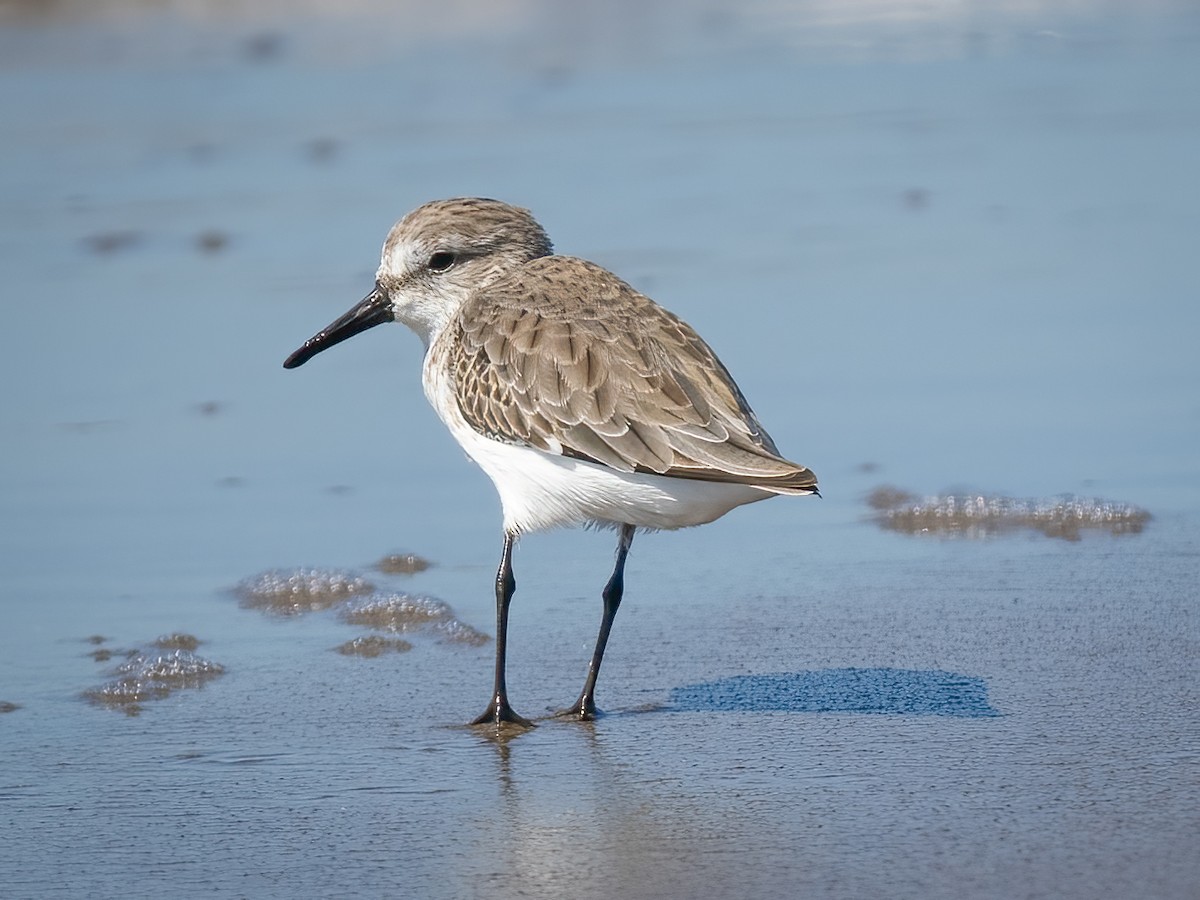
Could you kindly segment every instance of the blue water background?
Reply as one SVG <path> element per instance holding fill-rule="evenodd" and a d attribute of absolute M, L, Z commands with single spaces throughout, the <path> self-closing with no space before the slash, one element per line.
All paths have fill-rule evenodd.
<path fill-rule="evenodd" d="M 490 896 L 1190 897 L 1200 876 L 1197 574 L 1200 570 L 1200 284 L 1194 254 L 1200 223 L 1200 18 L 1191 4 L 896 4 L 455 5 L 451 13 L 364 3 L 348 11 L 227 5 L 29 7 L 0 19 L 0 302 L 8 345 L 0 356 L 0 700 L 20 707 L 0 715 L 0 879 L 19 895 Z M 489 631 L 500 512 L 491 486 L 443 430 L 419 391 L 420 342 L 399 327 L 376 329 L 288 373 L 283 357 L 371 289 L 380 243 L 393 220 L 428 198 L 467 194 L 495 196 L 533 209 L 561 251 L 601 262 L 691 322 L 715 347 L 783 451 L 817 471 L 825 498 L 755 504 L 700 530 L 638 538 L 598 700 L 611 714 L 591 729 L 552 723 L 500 747 L 461 727 L 486 701 L 492 652 L 417 639 L 413 651 L 365 661 L 330 652 L 357 632 L 328 612 L 282 620 L 240 608 L 231 586 L 267 568 L 338 567 L 448 601 L 463 620 Z M 517 709 L 540 716 L 572 700 L 582 677 L 613 547 L 610 534 L 532 535 L 518 548 L 510 684 Z M 1025 532 L 978 542 L 882 532 L 862 501 L 881 482 L 919 493 L 977 490 L 1033 498 L 1071 493 L 1133 503 L 1155 516 L 1142 534 L 1067 542 Z M 84 637 L 125 648 L 173 631 L 194 632 L 227 674 L 126 716 L 79 698 L 109 676 Z M 924 710 L 874 693 L 875 716 L 842 699 L 850 671 L 915 690 Z M 372 563 L 396 549 L 418 552 L 436 565 L 411 578 L 373 574 Z M 967 716 L 951 712 L 937 679 L 970 687 Z"/>

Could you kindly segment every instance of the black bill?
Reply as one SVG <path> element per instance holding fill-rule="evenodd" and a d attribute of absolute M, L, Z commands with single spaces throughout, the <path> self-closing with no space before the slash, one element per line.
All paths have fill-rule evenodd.
<path fill-rule="evenodd" d="M 354 307 L 308 340 L 285 360 L 284 367 L 289 369 L 298 367 L 317 354 L 361 332 L 383 323 L 394 321 L 391 305 L 385 294 L 378 286 Z"/>

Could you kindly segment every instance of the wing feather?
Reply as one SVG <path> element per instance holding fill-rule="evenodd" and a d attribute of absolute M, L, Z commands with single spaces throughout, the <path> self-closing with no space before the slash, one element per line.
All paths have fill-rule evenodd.
<path fill-rule="evenodd" d="M 623 471 L 748 484 L 783 493 L 810 493 L 817 481 L 809 469 L 782 458 L 732 379 L 708 345 L 688 325 L 597 265 L 573 258 L 552 256 L 537 259 L 475 294 L 461 309 L 445 337 L 459 408 L 472 427 L 493 437 L 595 462 Z"/>

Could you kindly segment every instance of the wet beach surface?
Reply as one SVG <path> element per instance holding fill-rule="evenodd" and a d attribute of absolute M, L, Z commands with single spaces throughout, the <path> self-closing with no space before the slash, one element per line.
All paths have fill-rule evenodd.
<path fill-rule="evenodd" d="M 874 18 L 872 5 L 674 5 L 567 13 L 551 5 L 457 6 L 450 22 L 420 8 L 193 4 L 10 4 L 0 7 L 0 93 L 5 111 L 0 242 L 8 349 L 0 355 L 5 451 L 0 457 L 0 881 L 11 896 L 806 897 L 829 898 L 1192 898 L 1200 881 L 1200 365 L 1196 358 L 1200 18 L 1187 5 L 1055 4 Z M 464 725 L 487 703 L 500 511 L 492 489 L 424 405 L 418 341 L 400 327 L 374 330 L 289 373 L 283 357 L 370 289 L 381 240 L 394 219 L 428 198 L 494 195 L 533 209 L 561 251 L 602 262 L 696 326 L 720 354 L 782 450 L 818 472 L 824 498 L 757 503 L 700 530 L 637 536 L 597 700 L 607 714 L 592 725 L 554 719 L 582 684 L 616 536 L 589 531 L 528 536 L 517 549 L 509 676 L 513 705 L 539 727 L 499 737 Z"/>

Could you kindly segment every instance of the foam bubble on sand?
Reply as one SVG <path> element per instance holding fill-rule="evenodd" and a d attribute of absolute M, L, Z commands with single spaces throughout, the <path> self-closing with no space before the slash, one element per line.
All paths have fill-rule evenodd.
<path fill-rule="evenodd" d="M 138 715 L 144 702 L 163 698 L 179 689 L 200 687 L 208 681 L 224 673 L 223 666 L 180 646 L 185 643 L 198 647 L 199 640 L 190 635 L 176 634 L 168 636 L 175 647 L 163 653 L 163 637 L 152 643 L 156 649 L 134 651 L 120 664 L 110 671 L 115 678 L 99 686 L 83 692 L 84 698 L 96 705 L 122 710 L 130 715 Z"/>
<path fill-rule="evenodd" d="M 882 486 L 871 492 L 866 501 L 876 511 L 875 519 L 882 528 L 911 534 L 934 534 L 981 538 L 1020 528 L 1034 529 L 1047 536 L 1078 541 L 1085 530 L 1104 531 L 1114 535 L 1139 533 L 1151 518 L 1149 512 L 1131 504 L 1069 495 L 1038 499 L 1023 499 L 994 495 L 967 493 L 935 495 L 922 498 L 891 486 Z"/>
<path fill-rule="evenodd" d="M 431 563 L 419 555 L 401 552 L 386 555 L 374 566 L 381 572 L 387 574 L 398 574 L 409 575 L 421 572 L 429 568 Z"/>
<path fill-rule="evenodd" d="M 343 655 L 373 658 L 389 652 L 406 652 L 412 649 L 413 645 L 409 642 L 400 638 L 387 638 L 375 635 L 365 635 L 345 642 L 334 649 Z"/>
<path fill-rule="evenodd" d="M 270 570 L 243 580 L 233 589 L 243 607 L 256 609 L 276 615 L 292 616 L 329 608 L 356 596 L 371 593 L 375 588 L 370 582 L 353 572 L 314 568 L 299 568 L 291 570 Z"/>
<path fill-rule="evenodd" d="M 421 630 L 431 631 L 446 641 L 478 646 L 488 642 L 490 638 L 457 618 L 449 605 L 442 601 L 431 597 L 401 593 L 382 593 L 355 600 L 340 610 L 339 615 L 345 622 L 391 633 L 405 633 Z"/>

